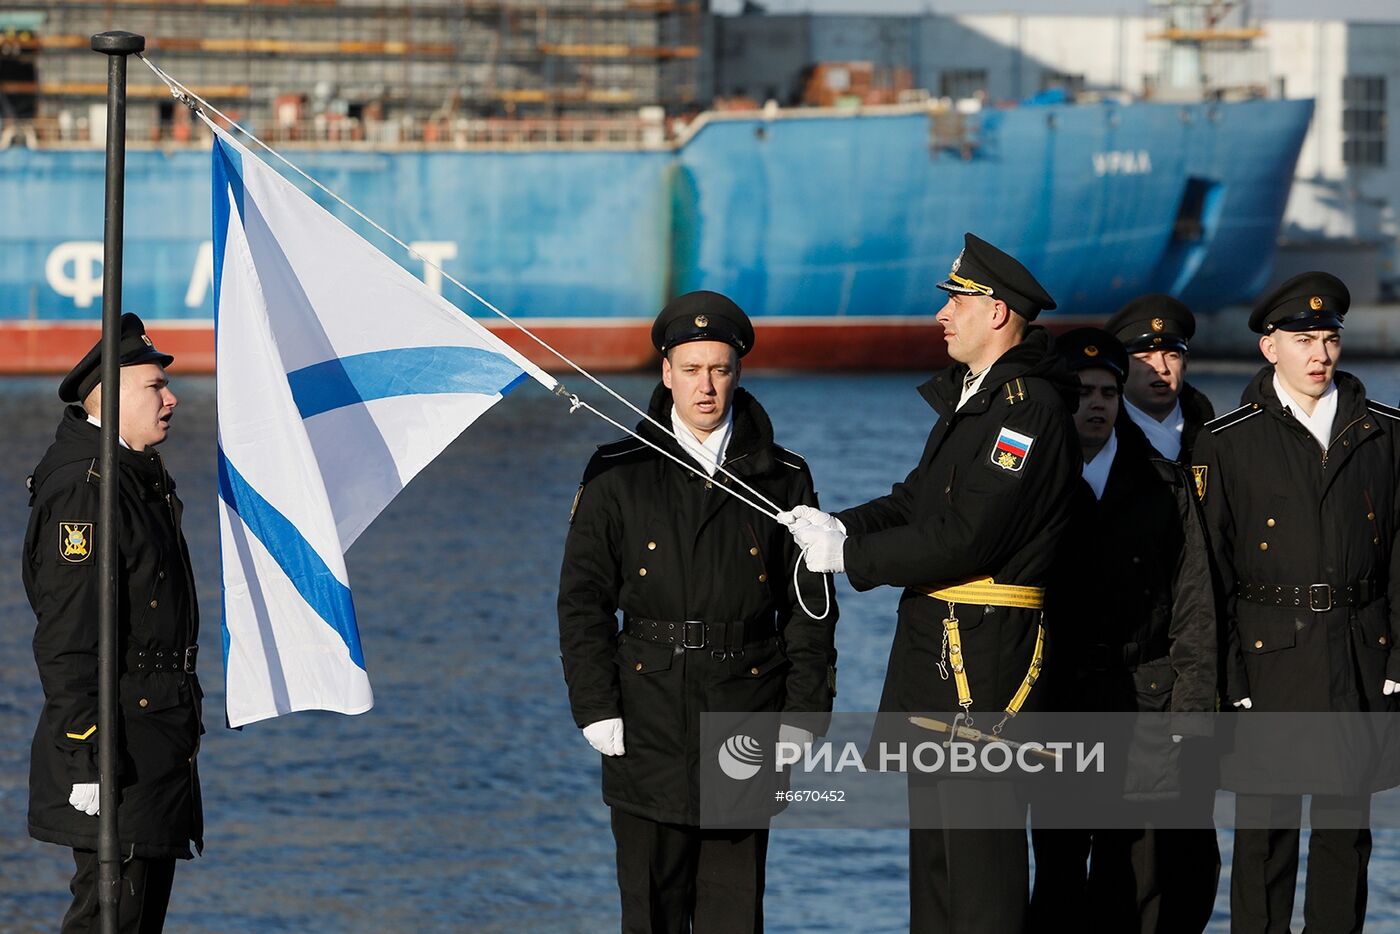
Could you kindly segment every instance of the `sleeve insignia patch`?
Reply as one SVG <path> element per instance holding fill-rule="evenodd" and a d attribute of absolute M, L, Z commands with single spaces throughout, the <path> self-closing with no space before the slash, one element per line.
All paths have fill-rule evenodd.
<path fill-rule="evenodd" d="M 72 522 L 60 521 L 59 526 L 59 553 L 61 558 L 70 563 L 83 563 L 89 560 L 92 554 L 92 522 Z"/>
<path fill-rule="evenodd" d="M 1208 468 L 1208 465 L 1193 465 L 1191 469 L 1194 479 L 1196 492 L 1198 499 L 1203 501 L 1206 493 Z"/>
<path fill-rule="evenodd" d="M 1009 472 L 1017 472 L 1022 471 L 1035 438 L 1019 433 L 1003 426 L 990 455 L 990 459 L 993 465 Z"/>

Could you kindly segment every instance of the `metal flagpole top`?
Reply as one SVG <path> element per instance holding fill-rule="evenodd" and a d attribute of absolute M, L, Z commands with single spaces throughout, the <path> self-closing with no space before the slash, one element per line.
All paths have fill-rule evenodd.
<path fill-rule="evenodd" d="M 91 36 L 91 50 L 111 55 L 128 55 L 142 52 L 145 48 L 145 40 L 144 36 L 124 31 L 109 31 Z"/>

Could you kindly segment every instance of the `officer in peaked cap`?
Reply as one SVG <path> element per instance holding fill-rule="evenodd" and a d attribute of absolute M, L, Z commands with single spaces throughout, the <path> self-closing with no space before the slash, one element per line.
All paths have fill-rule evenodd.
<path fill-rule="evenodd" d="M 1216 620 L 1207 549 L 1193 484 L 1181 465 L 1160 457 L 1131 419 L 1121 416 L 1121 390 L 1130 367 L 1128 351 L 1106 329 L 1080 328 L 1058 336 L 1055 347 L 1081 381 L 1076 427 L 1084 461 L 1083 480 L 1072 493 L 1073 512 L 1067 535 L 1058 552 L 1045 613 L 1049 644 L 1044 690 L 1052 710 L 1088 712 L 1173 711 L 1173 729 L 1183 734 L 1205 731 L 1201 720 L 1214 709 L 1216 686 Z M 1213 829 L 1196 827 L 1210 821 L 1214 785 L 1199 781 L 1191 764 L 1201 753 L 1190 743 L 1163 749 L 1137 745 L 1113 780 L 1129 799 L 1119 814 L 1135 823 L 1108 829 L 1046 829 L 1063 803 L 1041 796 L 1034 801 L 1032 840 L 1037 860 L 1029 930 L 1058 930 L 1067 915 L 1079 919 L 1081 927 L 1118 931 L 1199 932 L 1209 923 L 1220 859 Z M 1190 817 L 1189 829 L 1166 829 L 1178 814 Z M 1170 806 L 1151 802 L 1156 793 L 1173 797 Z M 1098 893 L 1085 903 L 1085 891 Z"/>
<path fill-rule="evenodd" d="M 651 335 L 654 346 L 663 354 L 678 345 L 695 341 L 718 341 L 733 346 L 741 358 L 752 348 L 754 341 L 754 329 L 748 316 L 738 305 L 725 296 L 715 292 L 700 290 L 681 295 L 666 305 L 653 323 Z"/>
<path fill-rule="evenodd" d="M 1054 300 L 1025 267 L 1012 256 L 968 231 L 965 235 L 964 248 L 952 265 L 948 278 L 938 284 L 938 288 L 951 294 L 982 295 L 1005 302 L 1009 308 L 1027 321 L 1033 321 L 1041 311 L 1057 308 Z"/>
<path fill-rule="evenodd" d="M 97 543 L 105 533 L 115 536 L 120 591 L 128 596 L 116 610 L 118 657 L 116 744 L 121 767 L 117 824 L 122 861 L 117 914 L 121 931 L 160 931 L 166 911 L 177 860 L 192 858 L 191 846 L 202 848 L 203 829 L 197 768 L 202 696 L 196 672 L 198 625 L 195 585 L 181 524 L 183 506 L 156 447 L 167 439 L 176 403 L 164 370 L 174 359 L 154 346 L 137 314 L 125 314 L 120 321 L 120 386 L 100 386 L 101 345 L 94 346 L 60 383 L 59 396 L 67 405 L 53 442 L 30 477 L 30 515 L 22 559 L 22 579 L 37 622 L 32 645 L 45 699 L 31 747 L 28 824 L 31 837 L 73 849 L 73 900 L 61 926 L 65 934 L 99 930 L 97 845 L 99 824 L 97 618 L 103 583 L 96 560 Z M 101 526 L 99 441 L 102 392 L 119 392 L 119 528 Z"/>
<path fill-rule="evenodd" d="M 158 351 L 146 332 L 142 321 L 135 313 L 124 313 L 120 319 L 119 366 L 124 367 L 152 362 L 163 368 L 169 366 L 174 360 L 173 356 Z M 81 403 L 101 380 L 101 340 L 73 368 L 61 382 L 59 388 L 59 398 L 66 403 Z"/>
<path fill-rule="evenodd" d="M 1393 568 L 1400 537 L 1396 522 L 1400 484 L 1400 410 L 1369 398 L 1360 379 L 1338 368 L 1349 292 L 1334 275 L 1311 272 L 1292 278 L 1259 302 L 1248 321 L 1267 363 L 1243 391 L 1240 407 L 1206 425 L 1193 459 L 1221 587 L 1222 633 L 1227 640 L 1222 706 L 1259 712 L 1394 713 L 1400 681 L 1395 613 L 1400 594 Z M 1236 824 L 1231 891 L 1232 931 L 1276 931 L 1293 912 L 1304 794 L 1308 796 L 1310 832 L 1304 915 L 1308 931 L 1362 931 L 1366 918 L 1371 793 L 1400 783 L 1383 734 L 1328 729 L 1333 747 L 1314 738 L 1304 755 L 1280 764 L 1273 743 L 1237 746 L 1221 760 L 1221 786 L 1236 793 Z"/>
<path fill-rule="evenodd" d="M 1344 283 L 1335 276 L 1324 272 L 1307 272 L 1291 278 L 1257 304 L 1250 315 L 1249 324 L 1251 331 L 1267 335 L 1279 330 L 1293 332 L 1321 330 L 1341 330 L 1350 304 L 1350 294 Z"/>
<path fill-rule="evenodd" d="M 660 311 L 651 333 L 664 358 L 648 415 L 631 437 L 600 447 L 586 469 L 574 502 L 561 566 L 558 613 L 561 654 L 573 717 L 587 743 L 602 755 L 602 792 L 611 811 L 623 931 L 761 932 L 767 846 L 767 814 L 749 815 L 733 831 L 701 826 L 700 800 L 710 757 L 700 749 L 702 715 L 722 711 L 772 714 L 773 738 L 803 744 L 825 729 L 834 695 L 834 605 L 819 619 L 803 607 L 827 609 L 827 577 L 796 571 L 799 553 L 785 527 L 728 494 L 734 485 L 784 507 L 817 503 L 810 471 L 802 457 L 775 444 L 773 425 L 757 399 L 740 386 L 741 358 L 754 344 L 753 324 L 736 303 L 712 291 L 682 294 Z"/>
<path fill-rule="evenodd" d="M 1185 304 L 1167 294 L 1152 293 L 1131 300 L 1105 323 L 1105 328 L 1122 342 L 1130 356 L 1129 370 L 1124 388 L 1126 414 L 1143 432 L 1160 455 L 1182 463 L 1189 463 L 1191 450 L 1202 426 L 1216 416 L 1213 407 L 1206 395 L 1184 381 L 1188 360 L 1188 344 L 1197 329 L 1194 316 Z"/>
<path fill-rule="evenodd" d="M 787 522 L 810 570 L 844 572 L 858 592 L 885 585 L 903 588 L 872 751 L 929 741 L 930 736 L 909 724 L 909 713 L 963 711 L 983 729 L 1001 729 L 1017 711 L 1041 709 L 1042 617 L 1045 584 L 1069 515 L 1072 487 L 1079 483 L 1081 461 L 1072 416 L 1080 385 L 1053 350 L 1048 330 L 1030 322 L 1056 303 L 1025 267 L 1011 256 L 970 233 L 946 280 L 938 283 L 948 299 L 937 315 L 953 365 L 936 372 L 918 391 L 937 415 L 920 462 L 888 495 L 831 515 L 804 506 L 781 518 Z M 914 932 L 1004 932 L 1024 929 L 1029 874 L 1023 789 L 1004 776 L 978 775 L 975 780 L 911 771 L 908 777 L 910 836 L 910 929 Z M 941 678 L 933 662 L 966 677 Z"/>

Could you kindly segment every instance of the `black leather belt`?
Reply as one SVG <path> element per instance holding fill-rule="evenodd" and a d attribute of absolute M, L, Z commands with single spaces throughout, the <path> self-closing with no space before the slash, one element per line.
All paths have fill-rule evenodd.
<path fill-rule="evenodd" d="M 198 644 L 181 649 L 148 649 L 129 650 L 126 657 L 127 671 L 168 671 L 195 674 L 198 649 Z"/>
<path fill-rule="evenodd" d="M 725 623 L 698 621 L 664 621 L 626 616 L 623 631 L 629 637 L 661 644 L 677 645 L 687 649 L 716 649 L 733 650 L 770 638 L 777 633 L 773 618 Z"/>
<path fill-rule="evenodd" d="M 1239 584 L 1237 590 L 1239 598 L 1259 605 L 1287 608 L 1306 608 L 1314 612 L 1325 612 L 1337 607 L 1357 607 L 1366 605 L 1380 595 L 1381 587 L 1368 580 L 1354 583 L 1345 587 L 1337 587 L 1323 583 L 1307 585 L 1279 585 L 1248 583 Z"/>

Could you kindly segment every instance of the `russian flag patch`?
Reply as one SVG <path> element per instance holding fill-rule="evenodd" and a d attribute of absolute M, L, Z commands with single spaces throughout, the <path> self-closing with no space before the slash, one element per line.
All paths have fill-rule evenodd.
<path fill-rule="evenodd" d="M 1032 436 L 1019 433 L 1003 426 L 1000 431 L 990 456 L 993 465 L 1010 472 L 1019 472 L 1023 468 L 1034 440 Z"/>

